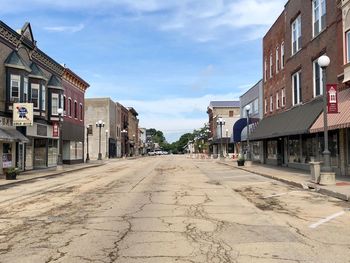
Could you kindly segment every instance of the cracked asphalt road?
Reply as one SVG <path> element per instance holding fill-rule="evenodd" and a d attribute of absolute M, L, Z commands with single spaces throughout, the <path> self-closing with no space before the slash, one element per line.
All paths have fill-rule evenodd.
<path fill-rule="evenodd" d="M 340 211 L 348 211 L 348 203 L 314 193 L 300 190 L 250 173 L 228 167 L 214 162 L 187 159 L 183 156 L 168 156 L 164 157 L 151 157 L 142 159 L 113 161 L 103 166 L 46 179 L 42 178 L 31 182 L 16 185 L 0 190 L 0 263 L 15 262 L 94 262 L 147 263 L 258 262 L 350 262 L 350 216 L 348 212 L 312 230 L 309 225 Z"/>

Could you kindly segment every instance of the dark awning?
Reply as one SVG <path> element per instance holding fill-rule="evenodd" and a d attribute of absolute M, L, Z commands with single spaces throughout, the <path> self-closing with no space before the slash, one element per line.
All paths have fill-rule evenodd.
<path fill-rule="evenodd" d="M 284 136 L 295 135 L 309 133 L 310 128 L 317 118 L 321 113 L 323 108 L 323 101 L 321 97 L 305 104 L 296 106 L 284 112 L 263 119 L 256 128 L 249 136 L 251 140 L 257 140 L 270 138 L 274 138 Z"/>
<path fill-rule="evenodd" d="M 22 133 L 15 129 L 11 128 L 0 128 L 0 140 L 7 141 L 18 141 L 26 143 L 29 142 L 29 139 L 22 134 Z"/>
<path fill-rule="evenodd" d="M 242 118 L 235 122 L 235 123 L 233 127 L 233 141 L 234 143 L 242 141 L 241 140 L 241 135 L 242 131 L 247 125 L 247 118 Z M 249 120 L 249 124 L 251 124 L 259 122 L 259 119 L 255 118 L 250 118 Z"/>

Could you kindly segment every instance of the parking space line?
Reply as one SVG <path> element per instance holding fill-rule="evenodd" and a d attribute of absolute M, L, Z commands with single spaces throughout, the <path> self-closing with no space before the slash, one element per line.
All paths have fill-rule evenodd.
<path fill-rule="evenodd" d="M 346 211 L 341 211 L 339 212 L 322 219 L 315 223 L 310 225 L 309 228 L 316 228 L 321 225 L 330 221 L 346 213 L 344 212 Z"/>
<path fill-rule="evenodd" d="M 281 196 L 291 194 L 289 193 L 299 192 L 301 191 L 291 191 L 289 192 L 282 193 L 278 194 L 275 194 L 263 197 L 263 199 L 267 199 L 268 198 Z"/>

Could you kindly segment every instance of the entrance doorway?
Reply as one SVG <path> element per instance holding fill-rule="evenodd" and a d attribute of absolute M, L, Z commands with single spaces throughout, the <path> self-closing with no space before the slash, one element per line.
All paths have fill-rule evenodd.
<path fill-rule="evenodd" d="M 284 140 L 281 138 L 280 137 L 277 141 L 277 162 L 278 166 L 282 166 L 284 163 Z"/>
<path fill-rule="evenodd" d="M 47 139 L 34 139 L 34 168 L 46 168 L 47 166 Z"/>

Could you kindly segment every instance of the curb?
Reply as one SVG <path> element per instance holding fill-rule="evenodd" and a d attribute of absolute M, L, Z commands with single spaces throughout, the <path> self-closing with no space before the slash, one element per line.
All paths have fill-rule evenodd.
<path fill-rule="evenodd" d="M 298 183 L 293 181 L 263 173 L 255 171 L 253 171 L 240 167 L 233 166 L 227 163 L 219 162 L 217 163 L 221 164 L 226 165 L 236 169 L 242 170 L 248 172 L 262 176 L 271 179 L 282 182 L 283 183 L 307 190 L 313 189 L 318 193 L 332 197 L 345 201 L 349 201 L 350 200 L 350 196 L 337 192 L 327 189 L 322 188 L 317 185 L 313 183 Z"/>
<path fill-rule="evenodd" d="M 6 188 L 8 186 L 12 186 L 23 183 L 27 183 L 31 181 L 33 181 L 40 178 L 47 178 L 54 177 L 58 175 L 67 174 L 74 172 L 83 170 L 91 168 L 99 167 L 100 166 L 105 165 L 105 163 L 101 163 L 103 164 L 98 164 L 92 165 L 85 167 L 79 167 L 79 168 L 66 171 L 63 170 L 52 174 L 48 174 L 40 176 L 24 179 L 22 179 L 18 181 L 15 180 L 2 185 L 0 185 L 0 191 L 2 188 Z"/>

